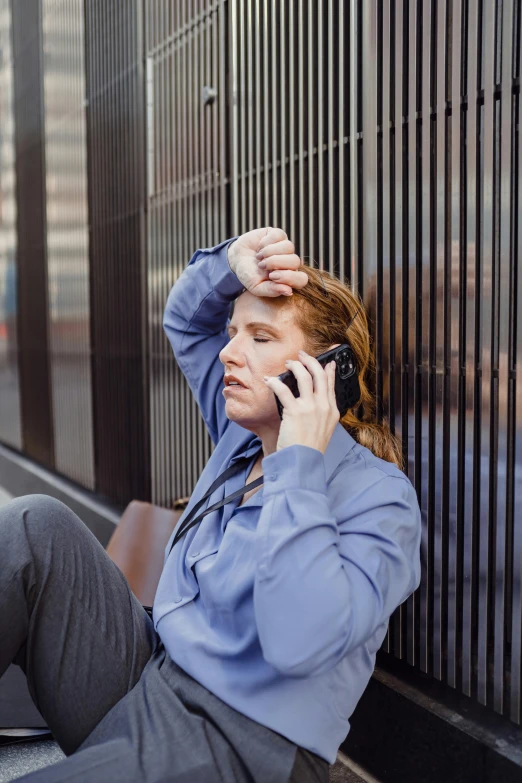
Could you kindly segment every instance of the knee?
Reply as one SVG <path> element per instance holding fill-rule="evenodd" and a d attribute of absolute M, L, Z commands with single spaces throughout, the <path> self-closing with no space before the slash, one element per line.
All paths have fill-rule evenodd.
<path fill-rule="evenodd" d="M 72 513 L 70 509 L 62 502 L 48 495 L 42 494 L 29 494 L 15 498 L 2 508 L 15 512 L 24 511 L 30 511 L 43 516 L 54 516 L 58 514 L 68 513 Z"/>
<path fill-rule="evenodd" d="M 68 530 L 74 523 L 79 521 L 74 513 L 62 502 L 50 496 L 43 494 L 33 494 L 18 497 L 14 499 L 0 509 L 0 527 L 12 534 L 23 529 L 26 534 L 49 537 L 57 528 L 63 530 L 63 526 L 67 524 Z"/>

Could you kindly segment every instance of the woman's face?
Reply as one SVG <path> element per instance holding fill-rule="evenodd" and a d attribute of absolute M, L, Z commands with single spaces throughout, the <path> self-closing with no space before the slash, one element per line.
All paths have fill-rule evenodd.
<path fill-rule="evenodd" d="M 232 319 L 228 328 L 230 340 L 220 353 L 219 357 L 224 366 L 224 376 L 233 375 L 243 386 L 224 386 L 223 395 L 226 401 L 226 414 L 228 418 L 262 437 L 263 431 L 269 428 L 279 429 L 280 421 L 273 392 L 266 385 L 263 379 L 265 375 L 276 376 L 286 371 L 285 360 L 298 359 L 298 350 L 306 350 L 305 335 L 295 323 L 292 303 L 280 298 L 274 299 L 257 297 L 245 291 L 236 302 Z"/>

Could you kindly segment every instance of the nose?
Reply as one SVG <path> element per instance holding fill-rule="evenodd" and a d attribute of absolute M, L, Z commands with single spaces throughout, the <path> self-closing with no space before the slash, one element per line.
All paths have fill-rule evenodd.
<path fill-rule="evenodd" d="M 244 354 L 242 350 L 239 335 L 236 334 L 222 349 L 219 354 L 219 358 L 223 365 L 226 367 L 230 365 L 239 366 L 244 366 L 245 362 Z"/>

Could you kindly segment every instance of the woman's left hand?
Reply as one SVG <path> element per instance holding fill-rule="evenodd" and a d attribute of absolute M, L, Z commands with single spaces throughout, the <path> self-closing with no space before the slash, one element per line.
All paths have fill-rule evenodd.
<path fill-rule="evenodd" d="M 287 369 L 293 372 L 297 380 L 300 396 L 296 398 L 287 386 L 276 377 L 265 377 L 265 383 L 277 396 L 283 406 L 283 415 L 277 445 L 277 451 L 292 445 L 301 445 L 316 449 L 324 454 L 340 417 L 335 397 L 335 377 L 336 367 L 335 362 L 330 362 L 324 369 L 317 359 L 300 350 L 299 361 L 291 360 L 286 362 Z"/>

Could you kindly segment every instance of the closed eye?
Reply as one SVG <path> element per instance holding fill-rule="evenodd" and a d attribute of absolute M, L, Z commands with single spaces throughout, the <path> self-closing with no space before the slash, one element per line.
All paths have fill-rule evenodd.
<path fill-rule="evenodd" d="M 268 339 L 256 338 L 254 338 L 254 341 L 257 342 L 261 343 L 265 343 L 269 341 Z"/>

